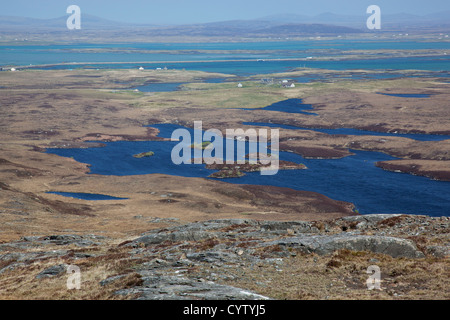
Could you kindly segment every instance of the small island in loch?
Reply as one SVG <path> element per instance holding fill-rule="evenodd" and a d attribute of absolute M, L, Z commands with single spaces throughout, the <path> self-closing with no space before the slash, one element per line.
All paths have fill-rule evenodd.
<path fill-rule="evenodd" d="M 152 151 L 147 151 L 149 152 L 144 152 L 137 154 L 133 155 L 134 158 L 139 158 L 150 157 L 154 156 L 154 152 Z"/>

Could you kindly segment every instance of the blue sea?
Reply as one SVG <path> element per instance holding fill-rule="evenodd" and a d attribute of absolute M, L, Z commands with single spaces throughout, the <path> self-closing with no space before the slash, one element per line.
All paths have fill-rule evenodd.
<path fill-rule="evenodd" d="M 337 70 L 358 69 L 381 70 L 385 69 L 394 70 L 411 69 L 438 72 L 444 72 L 444 76 L 448 76 L 450 57 L 446 55 L 431 57 L 418 57 L 367 59 L 355 59 L 339 61 L 299 60 L 309 57 L 317 58 L 340 54 L 344 51 L 355 50 L 388 49 L 396 50 L 421 49 L 437 49 L 450 50 L 450 42 L 383 41 L 343 40 L 318 40 L 270 42 L 230 43 L 150 43 L 120 44 L 28 45 L 0 46 L 0 66 L 24 66 L 28 67 L 37 66 L 47 69 L 103 68 L 137 68 L 141 66 L 148 68 L 160 68 L 195 70 L 232 74 L 243 76 L 281 72 L 303 67 Z M 107 50 L 106 52 L 98 53 L 89 52 L 93 49 Z M 274 59 L 289 59 L 287 60 L 272 60 Z"/>

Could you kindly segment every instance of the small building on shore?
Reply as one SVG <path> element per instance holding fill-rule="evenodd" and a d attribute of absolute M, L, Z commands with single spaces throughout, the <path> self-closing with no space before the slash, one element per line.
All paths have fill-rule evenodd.
<path fill-rule="evenodd" d="M 294 88 L 296 87 L 294 81 L 290 80 L 289 81 L 285 80 L 283 80 L 283 81 L 279 83 L 281 84 L 283 88 Z"/>

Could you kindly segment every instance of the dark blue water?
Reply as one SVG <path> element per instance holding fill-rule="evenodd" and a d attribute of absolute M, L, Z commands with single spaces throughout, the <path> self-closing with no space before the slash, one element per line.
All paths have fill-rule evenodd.
<path fill-rule="evenodd" d="M 302 99 L 292 98 L 294 99 L 289 99 L 278 102 L 275 103 L 266 107 L 260 108 L 238 108 L 241 110 L 247 110 L 252 111 L 257 110 L 276 111 L 288 113 L 297 113 L 309 115 L 313 115 L 317 116 L 317 114 L 312 112 L 306 111 L 304 110 L 313 110 L 312 105 L 303 103 Z"/>
<path fill-rule="evenodd" d="M 184 84 L 185 83 L 151 83 L 140 86 L 138 86 L 131 89 L 137 89 L 142 92 L 169 92 L 178 90 L 180 86 Z"/>
<path fill-rule="evenodd" d="M 94 174 L 124 176 L 129 175 L 136 175 L 158 173 L 163 173 L 172 175 L 192 177 L 205 177 L 214 172 L 214 170 L 206 170 L 203 165 L 173 165 L 171 158 L 171 150 L 178 142 L 138 141 L 119 141 L 117 142 L 107 142 L 105 147 L 81 149 L 48 149 L 47 152 L 67 157 L 73 157 L 77 161 L 91 164 L 90 173 Z M 182 127 L 170 125 L 158 125 L 154 128 L 170 130 L 168 137 L 170 137 L 173 130 Z M 134 158 L 133 155 L 153 150 L 154 154 L 152 157 Z M 161 133 L 160 136 L 166 136 Z"/>
<path fill-rule="evenodd" d="M 313 191 L 323 194 L 333 199 L 351 202 L 356 205 L 360 213 L 364 214 L 373 213 L 391 213 L 424 214 L 432 216 L 439 216 L 450 215 L 450 182 L 437 181 L 422 177 L 385 171 L 375 166 L 376 162 L 396 159 L 388 155 L 379 152 L 353 151 L 355 155 L 340 159 L 326 160 L 305 159 L 295 153 L 280 152 L 280 159 L 305 164 L 308 170 L 294 170 L 280 171 L 274 176 L 262 176 L 259 172 L 249 173 L 240 178 L 220 179 L 231 183 L 263 185 L 268 185 Z M 46 152 L 66 157 L 71 157 L 80 162 L 91 164 L 91 173 L 106 175 L 135 175 L 157 173 L 187 177 L 206 177 L 215 171 L 206 169 L 204 165 L 174 165 L 171 160 L 171 150 L 178 142 L 164 141 L 154 141 L 134 142 L 121 141 L 106 143 L 106 147 L 100 148 L 76 149 L 48 149 Z M 158 128 L 162 137 L 171 137 L 173 130 L 183 127 L 169 124 L 151 125 Z M 142 152 L 151 151 L 155 153 L 153 157 L 137 159 L 133 155 Z M 195 130 L 187 129 L 193 137 Z"/>
<path fill-rule="evenodd" d="M 301 190 L 314 191 L 326 195 L 330 198 L 354 203 L 361 214 L 380 213 L 391 213 L 424 214 L 432 216 L 450 216 L 450 182 L 435 181 L 422 177 L 399 173 L 387 172 L 375 166 L 376 162 L 396 159 L 383 153 L 351 150 L 356 155 L 336 160 L 314 160 L 304 159 L 300 156 L 292 153 L 280 152 L 280 159 L 305 164 L 308 168 L 307 170 L 289 171 L 279 171 L 278 175 L 266 177 L 253 173 L 229 182 L 244 184 L 256 184 L 271 185 Z"/>
<path fill-rule="evenodd" d="M 77 199 L 86 200 L 94 200 L 98 201 L 103 200 L 127 200 L 127 198 L 119 198 L 101 194 L 81 193 L 58 192 L 47 192 L 47 193 L 60 195 Z"/>
<path fill-rule="evenodd" d="M 208 83 L 222 83 L 227 79 L 223 78 L 211 78 L 203 80 L 203 82 Z"/>
<path fill-rule="evenodd" d="M 428 98 L 432 95 L 428 94 L 401 94 L 383 93 L 377 93 L 380 94 L 390 96 L 406 98 Z"/>
<path fill-rule="evenodd" d="M 408 138 L 421 141 L 440 141 L 450 139 L 450 135 L 443 135 L 421 134 L 397 133 L 387 133 L 372 131 L 363 130 L 351 128 L 338 128 L 334 129 L 314 128 L 299 127 L 293 126 L 273 123 L 255 122 L 243 122 L 244 125 L 257 126 L 262 126 L 274 128 L 281 128 L 293 130 L 307 130 L 319 132 L 334 135 L 340 134 L 345 135 L 361 135 L 384 136 L 388 136 L 401 137 Z"/>

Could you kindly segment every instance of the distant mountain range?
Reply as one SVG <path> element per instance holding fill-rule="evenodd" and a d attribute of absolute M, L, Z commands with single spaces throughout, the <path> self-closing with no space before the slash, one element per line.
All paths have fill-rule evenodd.
<path fill-rule="evenodd" d="M 40 19 L 23 17 L 7 16 L 0 16 L 0 31 L 5 31 L 27 29 L 31 28 L 46 29 L 66 29 L 66 22 L 69 16 L 65 16 L 51 19 Z M 136 25 L 109 20 L 86 14 L 82 14 L 81 19 L 83 28 L 92 29 L 105 29 L 113 27 L 133 27 Z"/>
<path fill-rule="evenodd" d="M 158 25 L 117 22 L 86 14 L 82 14 L 81 21 L 82 29 L 90 31 L 125 30 L 135 30 L 139 32 L 149 32 L 155 36 L 239 36 L 243 37 L 250 36 L 284 36 L 329 35 L 360 33 L 369 31 L 366 27 L 366 21 L 369 15 L 342 15 L 330 13 L 325 13 L 315 16 L 309 16 L 293 14 L 282 14 L 272 15 L 252 20 L 238 20 L 182 25 Z M 382 15 L 382 32 L 387 31 L 432 30 L 450 30 L 450 11 L 420 16 L 408 14 L 400 14 Z M 50 32 L 67 31 L 66 26 L 67 16 L 51 19 L 41 19 L 5 16 L 0 16 L 0 33 L 17 32 L 32 32 L 37 33 L 45 31 Z"/>
<path fill-rule="evenodd" d="M 357 16 L 353 15 L 340 15 L 327 12 L 314 16 L 308 16 L 293 14 L 283 14 L 267 16 L 257 20 L 260 20 L 283 23 L 322 23 L 359 28 L 364 28 L 369 14 Z M 429 26 L 450 25 L 450 11 L 446 11 L 422 16 L 404 13 L 394 14 L 382 14 L 381 18 L 383 26 L 387 28 L 398 27 L 410 28 L 415 26 L 419 28 L 422 26 Z"/>

